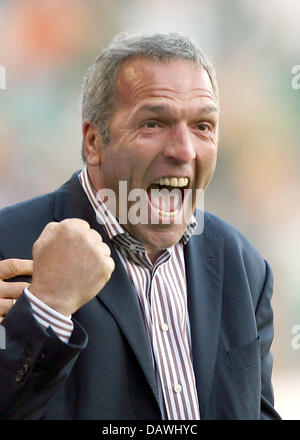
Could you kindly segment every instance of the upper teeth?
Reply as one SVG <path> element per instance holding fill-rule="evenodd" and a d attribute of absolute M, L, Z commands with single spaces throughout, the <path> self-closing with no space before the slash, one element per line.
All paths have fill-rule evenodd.
<path fill-rule="evenodd" d="M 184 187 L 188 185 L 188 178 L 184 177 L 176 178 L 178 177 L 163 177 L 158 179 L 153 182 L 154 184 L 158 184 L 167 186 L 178 187 Z"/>

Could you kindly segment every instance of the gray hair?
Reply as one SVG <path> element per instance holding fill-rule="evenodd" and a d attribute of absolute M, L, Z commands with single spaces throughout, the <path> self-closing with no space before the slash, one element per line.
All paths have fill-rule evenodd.
<path fill-rule="evenodd" d="M 214 67 L 210 61 L 203 52 L 196 41 L 190 37 L 182 35 L 178 33 L 166 33 L 138 34 L 120 33 L 112 40 L 111 44 L 100 53 L 88 70 L 83 82 L 81 98 L 81 106 L 82 122 L 87 121 L 95 123 L 98 127 L 101 134 L 104 146 L 109 144 L 109 125 L 115 109 L 116 86 L 119 71 L 122 63 L 130 58 L 137 57 L 146 57 L 155 60 L 166 62 L 175 58 L 188 60 L 205 69 L 209 76 L 216 100 L 218 101 L 218 89 Z M 82 158 L 85 163 L 86 159 L 84 148 L 82 144 Z"/>

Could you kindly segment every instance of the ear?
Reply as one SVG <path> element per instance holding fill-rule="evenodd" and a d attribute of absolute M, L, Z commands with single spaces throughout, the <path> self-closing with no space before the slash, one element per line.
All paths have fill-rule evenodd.
<path fill-rule="evenodd" d="M 84 121 L 83 126 L 83 138 L 84 148 L 87 160 L 88 165 L 95 166 L 101 164 L 102 154 L 102 138 L 99 129 L 96 124 L 88 121 Z"/>

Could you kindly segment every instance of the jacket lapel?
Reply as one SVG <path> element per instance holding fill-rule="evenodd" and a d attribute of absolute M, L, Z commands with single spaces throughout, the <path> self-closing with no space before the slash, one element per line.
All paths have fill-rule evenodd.
<path fill-rule="evenodd" d="M 208 404 L 213 380 L 214 367 L 216 360 L 221 318 L 222 306 L 223 266 L 223 238 L 217 236 L 209 232 L 209 220 L 205 226 L 204 231 L 201 235 L 197 235 L 191 238 L 185 248 L 185 258 L 188 298 L 188 306 L 191 328 L 192 349 L 194 370 L 198 394 L 201 418 L 204 420 Z"/>
<path fill-rule="evenodd" d="M 98 299 L 105 305 L 119 325 L 132 349 L 141 366 L 158 404 L 159 404 L 156 382 L 151 351 L 147 337 L 140 308 L 136 294 L 122 263 L 114 248 L 111 246 L 111 254 L 116 264 L 115 269 L 110 280 L 104 287 L 98 295 Z M 106 237 L 102 233 L 103 241 L 106 241 Z"/>
<path fill-rule="evenodd" d="M 111 250 L 111 255 L 115 262 L 115 270 L 112 275 L 110 280 L 97 296 L 98 300 L 103 303 L 117 322 L 131 347 L 140 365 L 151 388 L 158 405 L 159 403 L 156 382 L 153 366 L 152 356 L 142 318 L 137 296 L 127 274 L 119 257 L 111 243 L 104 227 L 97 222 L 95 213 L 88 200 L 78 180 L 78 173 L 74 173 L 71 179 L 55 193 L 55 197 L 54 218 L 58 221 L 71 217 L 85 219 L 90 225 L 90 227 L 98 231 Z"/>

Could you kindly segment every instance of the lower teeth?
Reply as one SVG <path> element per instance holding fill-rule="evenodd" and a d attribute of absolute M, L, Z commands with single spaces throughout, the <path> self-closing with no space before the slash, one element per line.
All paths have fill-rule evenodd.
<path fill-rule="evenodd" d="M 172 218 L 170 217 L 175 217 L 178 213 L 180 211 L 169 211 L 171 212 L 161 210 L 153 206 L 153 207 L 157 213 L 158 212 L 161 216 L 169 217 Z"/>

